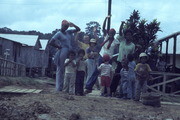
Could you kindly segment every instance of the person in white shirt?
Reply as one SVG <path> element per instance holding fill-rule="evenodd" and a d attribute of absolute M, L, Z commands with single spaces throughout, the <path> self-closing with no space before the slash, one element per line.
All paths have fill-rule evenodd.
<path fill-rule="evenodd" d="M 103 57 L 103 62 L 105 62 L 101 64 L 98 68 L 98 70 L 102 73 L 100 74 L 101 78 L 101 87 L 102 85 L 101 90 L 101 96 L 105 96 L 105 87 L 107 90 L 107 96 L 110 96 L 110 87 L 111 81 L 113 70 L 112 71 L 112 66 L 110 63 L 109 65 L 110 57 L 108 54 L 104 54 Z"/>
<path fill-rule="evenodd" d="M 65 73 L 64 82 L 64 86 L 63 91 L 68 93 L 72 95 L 76 94 L 75 93 L 75 88 L 76 72 L 76 63 L 75 59 L 76 53 L 74 51 L 70 51 L 68 57 L 70 57 L 66 59 L 65 62 L 64 67 L 65 65 Z"/>

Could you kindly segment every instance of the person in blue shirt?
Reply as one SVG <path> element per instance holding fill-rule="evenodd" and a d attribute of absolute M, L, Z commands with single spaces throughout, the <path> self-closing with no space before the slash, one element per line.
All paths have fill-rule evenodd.
<path fill-rule="evenodd" d="M 54 62 L 56 65 L 57 66 L 56 71 L 56 91 L 62 91 L 63 87 L 64 75 L 64 64 L 65 60 L 67 57 L 69 51 L 72 50 L 71 41 L 72 43 L 72 37 L 73 33 L 80 31 L 80 28 L 74 24 L 70 22 L 66 21 L 68 20 L 63 20 L 61 25 L 61 29 L 53 36 L 49 42 L 49 46 L 50 45 L 58 49 L 54 57 Z M 76 29 L 69 30 L 67 29 L 70 27 L 74 27 Z"/>

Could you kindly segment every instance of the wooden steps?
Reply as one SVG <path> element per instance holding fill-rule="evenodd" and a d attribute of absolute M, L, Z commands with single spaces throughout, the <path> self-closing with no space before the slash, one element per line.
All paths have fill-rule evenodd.
<path fill-rule="evenodd" d="M 11 86 L 7 86 L 5 87 L 0 89 L 0 93 L 18 93 L 16 94 L 20 93 L 18 94 L 22 93 L 20 94 L 33 93 L 39 93 L 43 90 L 37 89 L 32 89 L 22 88 Z"/>

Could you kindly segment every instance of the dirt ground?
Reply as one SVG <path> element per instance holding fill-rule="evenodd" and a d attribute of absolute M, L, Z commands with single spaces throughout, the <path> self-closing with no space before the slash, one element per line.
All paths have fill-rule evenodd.
<path fill-rule="evenodd" d="M 43 89 L 42 93 L 36 94 L 22 94 L 0 93 L 0 120 L 180 120 L 180 105 L 173 105 L 161 104 L 161 107 L 157 107 L 147 106 L 143 105 L 141 102 L 137 102 L 130 100 L 125 100 L 112 97 L 100 97 L 96 95 L 91 94 L 86 96 L 79 96 L 69 95 L 65 93 L 61 92 L 54 92 L 54 80 L 46 78 L 37 79 L 23 78 L 2 78 L 1 76 L 0 81 L 0 89 L 7 85 L 20 86 L 24 88 L 32 88 Z M 27 82 L 23 83 L 25 79 Z M 27 81 L 32 81 L 30 83 Z M 10 80 L 11 79 L 13 80 L 13 82 Z"/>

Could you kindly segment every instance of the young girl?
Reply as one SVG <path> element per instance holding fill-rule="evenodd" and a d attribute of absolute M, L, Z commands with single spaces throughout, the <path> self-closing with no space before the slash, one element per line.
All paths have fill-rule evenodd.
<path fill-rule="evenodd" d="M 75 87 L 76 71 L 76 63 L 75 59 L 76 53 L 74 51 L 70 51 L 68 57 L 70 57 L 66 59 L 65 62 L 64 67 L 65 65 L 65 73 L 64 82 L 64 86 L 63 91 L 64 91 L 72 95 L 76 94 L 75 93 Z"/>
<path fill-rule="evenodd" d="M 136 64 L 134 60 L 134 56 L 132 54 L 128 54 L 127 58 L 128 60 L 128 82 L 127 93 L 128 91 L 127 97 L 130 99 L 134 99 L 135 95 L 135 81 L 136 77 L 134 69 L 135 69 L 136 65 Z"/>
<path fill-rule="evenodd" d="M 135 99 L 133 100 L 138 101 L 140 100 L 140 96 L 141 92 L 145 93 L 146 91 L 147 80 L 151 79 L 150 78 L 150 74 L 148 74 L 152 71 L 149 65 L 146 63 L 148 59 L 148 57 L 146 53 L 142 53 L 139 55 L 140 61 L 141 62 L 137 64 L 135 69 L 137 82 L 136 86 L 136 90 Z"/>
<path fill-rule="evenodd" d="M 100 74 L 101 78 L 101 87 L 102 85 L 101 91 L 101 95 L 104 96 L 105 94 L 104 95 L 105 91 L 105 87 L 107 90 L 107 96 L 110 96 L 110 86 L 112 75 L 112 66 L 110 63 L 109 65 L 110 57 L 108 54 L 104 54 L 106 55 L 103 55 L 103 59 L 104 63 L 101 64 L 98 68 L 99 71 L 101 71 L 101 76 Z"/>
<path fill-rule="evenodd" d="M 127 93 L 128 79 L 128 63 L 127 59 L 123 59 L 121 63 L 122 64 L 122 68 L 120 72 L 121 77 L 120 84 L 120 91 L 119 91 L 121 95 L 122 98 L 123 96 L 123 99 L 127 99 Z"/>
<path fill-rule="evenodd" d="M 87 66 L 86 62 L 84 58 L 85 54 L 85 51 L 82 49 L 81 48 L 78 52 L 77 65 L 76 81 L 75 91 L 76 95 L 78 95 L 82 96 L 84 93 L 83 92 L 84 80 Z"/>

